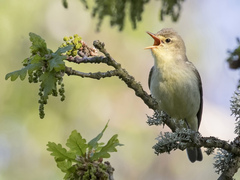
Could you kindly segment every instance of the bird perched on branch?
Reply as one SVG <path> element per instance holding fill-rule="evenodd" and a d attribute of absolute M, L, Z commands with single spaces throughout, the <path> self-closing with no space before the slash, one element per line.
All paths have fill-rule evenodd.
<path fill-rule="evenodd" d="M 183 119 L 186 123 L 187 128 L 190 128 L 191 130 L 198 131 L 201 121 L 203 101 L 202 96 L 202 85 L 200 76 L 197 70 L 193 64 L 189 61 L 186 55 L 186 50 L 184 42 L 177 32 L 170 28 L 164 28 L 155 34 L 147 32 L 154 40 L 154 44 L 151 46 L 145 48 L 150 49 L 154 58 L 154 65 L 150 71 L 148 83 L 153 97 L 156 99 L 159 105 L 160 109 L 167 113 L 167 114 L 173 118 L 179 119 Z M 202 160 L 202 153 L 200 148 L 192 147 L 187 149 L 188 158 L 191 162 L 200 161 Z"/>

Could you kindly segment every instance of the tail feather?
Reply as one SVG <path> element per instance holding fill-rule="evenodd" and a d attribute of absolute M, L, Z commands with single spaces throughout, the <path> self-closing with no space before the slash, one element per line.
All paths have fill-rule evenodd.
<path fill-rule="evenodd" d="M 187 153 L 189 160 L 193 163 L 196 161 L 202 161 L 203 158 L 201 149 L 199 148 L 187 148 Z"/>

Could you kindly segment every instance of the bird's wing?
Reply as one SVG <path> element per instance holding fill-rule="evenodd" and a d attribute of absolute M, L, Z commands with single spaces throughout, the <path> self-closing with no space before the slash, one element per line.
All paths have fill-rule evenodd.
<path fill-rule="evenodd" d="M 151 78 L 154 70 L 154 66 L 153 66 L 150 71 L 149 73 L 148 84 L 150 90 L 151 81 Z"/>
<path fill-rule="evenodd" d="M 199 128 L 201 121 L 202 116 L 203 104 L 203 94 L 202 85 L 201 78 L 199 73 L 193 64 L 189 61 L 187 61 L 187 63 L 192 69 L 197 78 L 198 82 L 199 89 L 200 95 L 200 105 L 199 109 L 197 113 L 198 123 L 198 128 Z"/>

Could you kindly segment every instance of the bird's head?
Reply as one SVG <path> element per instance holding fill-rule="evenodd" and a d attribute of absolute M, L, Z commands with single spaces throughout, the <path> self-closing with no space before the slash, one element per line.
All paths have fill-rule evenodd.
<path fill-rule="evenodd" d="M 177 55 L 184 55 L 186 54 L 186 50 L 184 42 L 181 37 L 177 34 L 177 32 L 170 28 L 165 28 L 154 34 L 150 32 L 146 32 L 154 39 L 154 44 L 151 46 L 144 48 L 147 49 L 151 49 L 154 56 L 159 57 L 171 57 Z"/>

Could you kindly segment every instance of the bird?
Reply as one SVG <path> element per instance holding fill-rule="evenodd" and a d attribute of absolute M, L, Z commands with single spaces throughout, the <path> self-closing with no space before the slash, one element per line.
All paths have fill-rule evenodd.
<path fill-rule="evenodd" d="M 184 41 L 181 37 L 174 29 L 170 28 L 163 28 L 155 34 L 150 32 L 146 32 L 154 39 L 154 44 L 145 48 L 151 50 L 154 61 L 154 65 L 150 70 L 148 82 L 149 88 L 151 92 L 151 96 L 157 101 L 160 109 L 166 113 L 171 117 L 179 120 L 181 119 L 185 121 L 186 127 L 194 131 L 198 132 L 199 127 L 201 122 L 203 105 L 203 94 L 201 78 L 199 73 L 195 67 L 192 62 L 189 61 L 186 55 L 186 49 Z M 187 153 L 189 160 L 193 163 L 196 161 L 202 161 L 203 158 L 201 149 L 197 147 L 187 148 Z"/>

